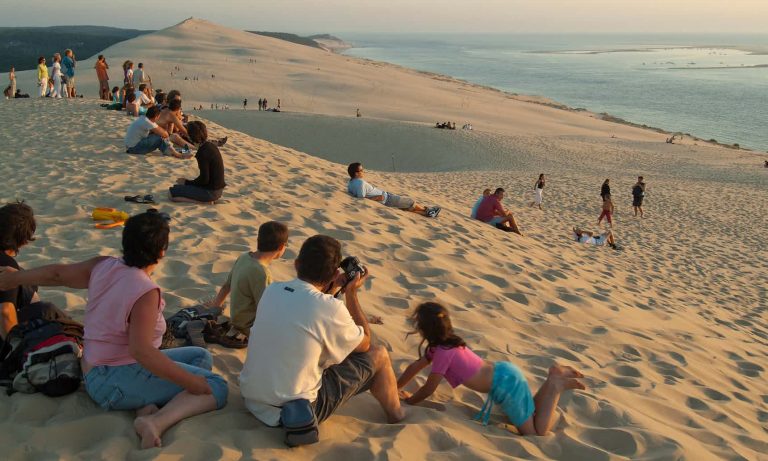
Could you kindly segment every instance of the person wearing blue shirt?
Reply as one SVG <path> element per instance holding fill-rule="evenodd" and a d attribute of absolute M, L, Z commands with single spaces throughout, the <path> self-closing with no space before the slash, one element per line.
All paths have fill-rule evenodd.
<path fill-rule="evenodd" d="M 65 52 L 65 56 L 62 60 L 62 64 L 64 68 L 64 74 L 66 78 L 68 97 L 74 98 L 76 96 L 75 75 L 75 68 L 76 64 L 75 57 L 71 49 L 67 49 Z"/>

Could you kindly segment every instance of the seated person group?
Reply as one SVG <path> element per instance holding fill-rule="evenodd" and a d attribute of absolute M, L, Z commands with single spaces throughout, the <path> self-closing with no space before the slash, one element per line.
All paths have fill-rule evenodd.
<path fill-rule="evenodd" d="M 267 426 L 280 426 L 282 408 L 298 402 L 314 413 L 317 423 L 326 420 L 354 395 L 370 390 L 390 424 L 406 418 L 400 401 L 415 405 L 431 395 L 444 377 L 453 388 L 462 385 L 489 396 L 482 419 L 487 424 L 491 404 L 498 404 L 522 435 L 545 434 L 553 426 L 560 394 L 567 389 L 583 389 L 580 373 L 569 367 L 553 366 L 535 399 L 520 369 L 509 362 L 489 362 L 478 357 L 454 331 L 448 310 L 436 302 L 420 304 L 411 318 L 414 330 L 423 340 L 416 361 L 397 379 L 386 348 L 376 343 L 358 293 L 370 275 L 367 270 L 356 271 L 353 277 L 341 270 L 342 245 L 332 237 L 318 235 L 308 238 L 301 246 L 295 261 L 296 279 L 274 283 L 268 265 L 284 255 L 290 230 L 280 222 L 266 222 L 258 229 L 257 248 L 238 257 L 221 289 L 209 305 L 220 307 L 230 296 L 231 329 L 221 343 L 230 347 L 248 347 L 238 384 L 247 409 Z M 226 379 L 212 370 L 212 353 L 200 347 L 159 348 L 165 329 L 163 290 L 152 277 L 171 243 L 171 225 L 167 215 L 151 210 L 128 218 L 122 233 L 122 257 L 96 256 L 73 264 L 54 264 L 22 271 L 15 259 L 24 246 L 33 242 L 36 225 L 31 207 L 18 202 L 0 207 L 0 321 L 0 332 L 4 338 L 17 323 L 25 321 L 38 299 L 37 286 L 59 286 L 87 290 L 82 367 L 86 394 L 104 410 L 136 410 L 134 426 L 143 448 L 161 446 L 163 432 L 181 420 L 226 406 L 229 389 Z M 405 389 L 416 373 L 431 365 L 427 382 L 412 394 Z"/>

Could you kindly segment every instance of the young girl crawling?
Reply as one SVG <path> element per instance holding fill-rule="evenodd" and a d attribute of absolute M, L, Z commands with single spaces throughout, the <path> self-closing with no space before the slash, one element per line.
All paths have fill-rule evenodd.
<path fill-rule="evenodd" d="M 488 394 L 488 398 L 478 417 L 487 425 L 493 403 L 500 405 L 512 424 L 524 435 L 545 435 L 554 424 L 557 405 L 562 392 L 571 389 L 586 389 L 578 379 L 584 376 L 571 367 L 556 365 L 551 367 L 547 378 L 535 396 L 531 396 L 531 391 L 520 369 L 510 362 L 487 362 L 468 349 L 463 339 L 454 333 L 449 314 L 445 307 L 435 302 L 427 302 L 418 306 L 411 318 L 414 333 L 418 332 L 423 339 L 419 347 L 419 359 L 409 365 L 398 380 L 401 398 L 408 404 L 417 404 L 432 395 L 444 377 L 453 388 L 464 385 L 475 391 Z M 401 389 L 431 363 L 431 371 L 425 384 L 412 395 Z M 425 341 L 427 345 L 423 355 L 421 349 Z"/>

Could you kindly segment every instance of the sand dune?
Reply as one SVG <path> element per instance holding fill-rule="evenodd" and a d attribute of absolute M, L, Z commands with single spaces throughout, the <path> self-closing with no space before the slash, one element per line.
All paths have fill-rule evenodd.
<path fill-rule="evenodd" d="M 214 293 L 238 255 L 254 245 L 257 227 L 268 218 L 287 222 L 292 231 L 285 259 L 272 266 L 276 279 L 293 277 L 292 261 L 303 239 L 319 232 L 333 236 L 368 265 L 373 275 L 360 296 L 365 310 L 384 319 L 374 334 L 389 348 L 398 372 L 416 355 L 417 339 L 405 339 L 407 311 L 421 301 L 434 298 L 450 306 L 460 333 L 481 357 L 518 362 L 535 386 L 555 359 L 579 367 L 587 376 L 588 390 L 564 397 L 562 419 L 548 438 L 523 438 L 510 433 L 497 412 L 487 429 L 470 420 L 482 405 L 483 395 L 442 384 L 429 404 L 412 408 L 405 424 L 386 425 L 373 397 L 359 396 L 321 427 L 321 443 L 296 450 L 284 449 L 280 431 L 262 426 L 245 409 L 236 384 L 244 353 L 213 346 L 216 369 L 230 381 L 230 403 L 222 410 L 185 421 L 167 432 L 164 449 L 139 451 L 129 412 L 104 413 L 82 392 L 59 399 L 24 395 L 0 396 L 0 440 L 9 459 L 425 459 L 668 460 L 766 459 L 768 423 L 766 276 L 768 269 L 765 174 L 755 154 L 701 146 L 664 144 L 659 135 L 521 101 L 467 85 L 481 101 L 504 104 L 502 112 L 474 102 L 469 109 L 492 134 L 480 133 L 444 158 L 439 142 L 425 142 L 412 154 L 430 161 L 436 173 L 369 172 L 371 182 L 445 208 L 438 220 L 428 220 L 346 196 L 344 158 L 326 152 L 324 160 L 211 123 L 210 132 L 231 137 L 223 151 L 228 177 L 224 203 L 209 207 L 176 205 L 163 199 L 160 208 L 172 214 L 172 244 L 156 275 L 171 312 Z M 1 169 L 6 180 L 0 200 L 27 199 L 38 215 L 38 239 L 18 257 L 25 267 L 118 252 L 120 230 L 95 230 L 89 218 L 92 207 L 111 206 L 135 213 L 145 207 L 124 203 L 122 196 L 149 192 L 161 197 L 175 177 L 194 174 L 194 163 L 159 157 L 139 158 L 122 154 L 122 136 L 130 120 L 120 113 L 103 111 L 93 100 L 57 101 L 31 99 L 0 103 Z M 392 66 L 357 61 L 193 20 L 179 26 L 114 46 L 105 52 L 114 68 L 123 55 L 144 60 L 164 87 L 177 84 L 189 99 L 203 103 L 222 93 L 236 102 L 242 89 L 261 84 L 301 111 L 348 116 L 366 92 L 365 85 L 388 81 L 375 105 L 381 132 L 416 143 L 453 133 L 407 127 L 385 118 L 426 122 L 459 113 L 453 94 L 464 84 L 437 80 Z M 618 209 L 616 230 L 624 251 L 579 246 L 568 239 L 570 225 L 593 225 L 599 211 L 599 183 L 611 176 Z M 504 185 L 527 238 L 506 235 L 465 216 L 479 189 Z M 216 82 L 162 80 L 160 69 L 171 69 L 174 61 L 202 73 L 205 62 L 216 63 Z M 631 218 L 629 188 L 639 172 L 648 179 L 647 220 Z M 43 295 L 79 317 L 85 304 L 83 291 L 42 289 Z M 527 190 L 539 172 L 549 173 L 544 212 L 527 208 Z M 481 172 L 451 162 L 478 149 L 493 166 Z M 387 163 L 380 151 L 360 149 L 361 161 Z M 284 79 L 290 65 L 303 75 L 321 66 L 317 75 Z M 246 59 L 258 49 L 266 64 L 252 67 Z M 308 115 L 304 124 L 323 126 L 328 118 Z M 288 63 L 300 54 L 306 62 Z"/>

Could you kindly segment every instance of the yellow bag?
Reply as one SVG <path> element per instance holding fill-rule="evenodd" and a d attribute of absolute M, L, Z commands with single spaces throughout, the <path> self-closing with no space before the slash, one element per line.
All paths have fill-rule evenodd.
<path fill-rule="evenodd" d="M 96 221 L 114 221 L 108 224 L 100 223 L 96 224 L 96 228 L 105 229 L 123 225 L 125 221 L 129 218 L 128 214 L 113 208 L 95 208 L 92 213 L 92 218 Z"/>

